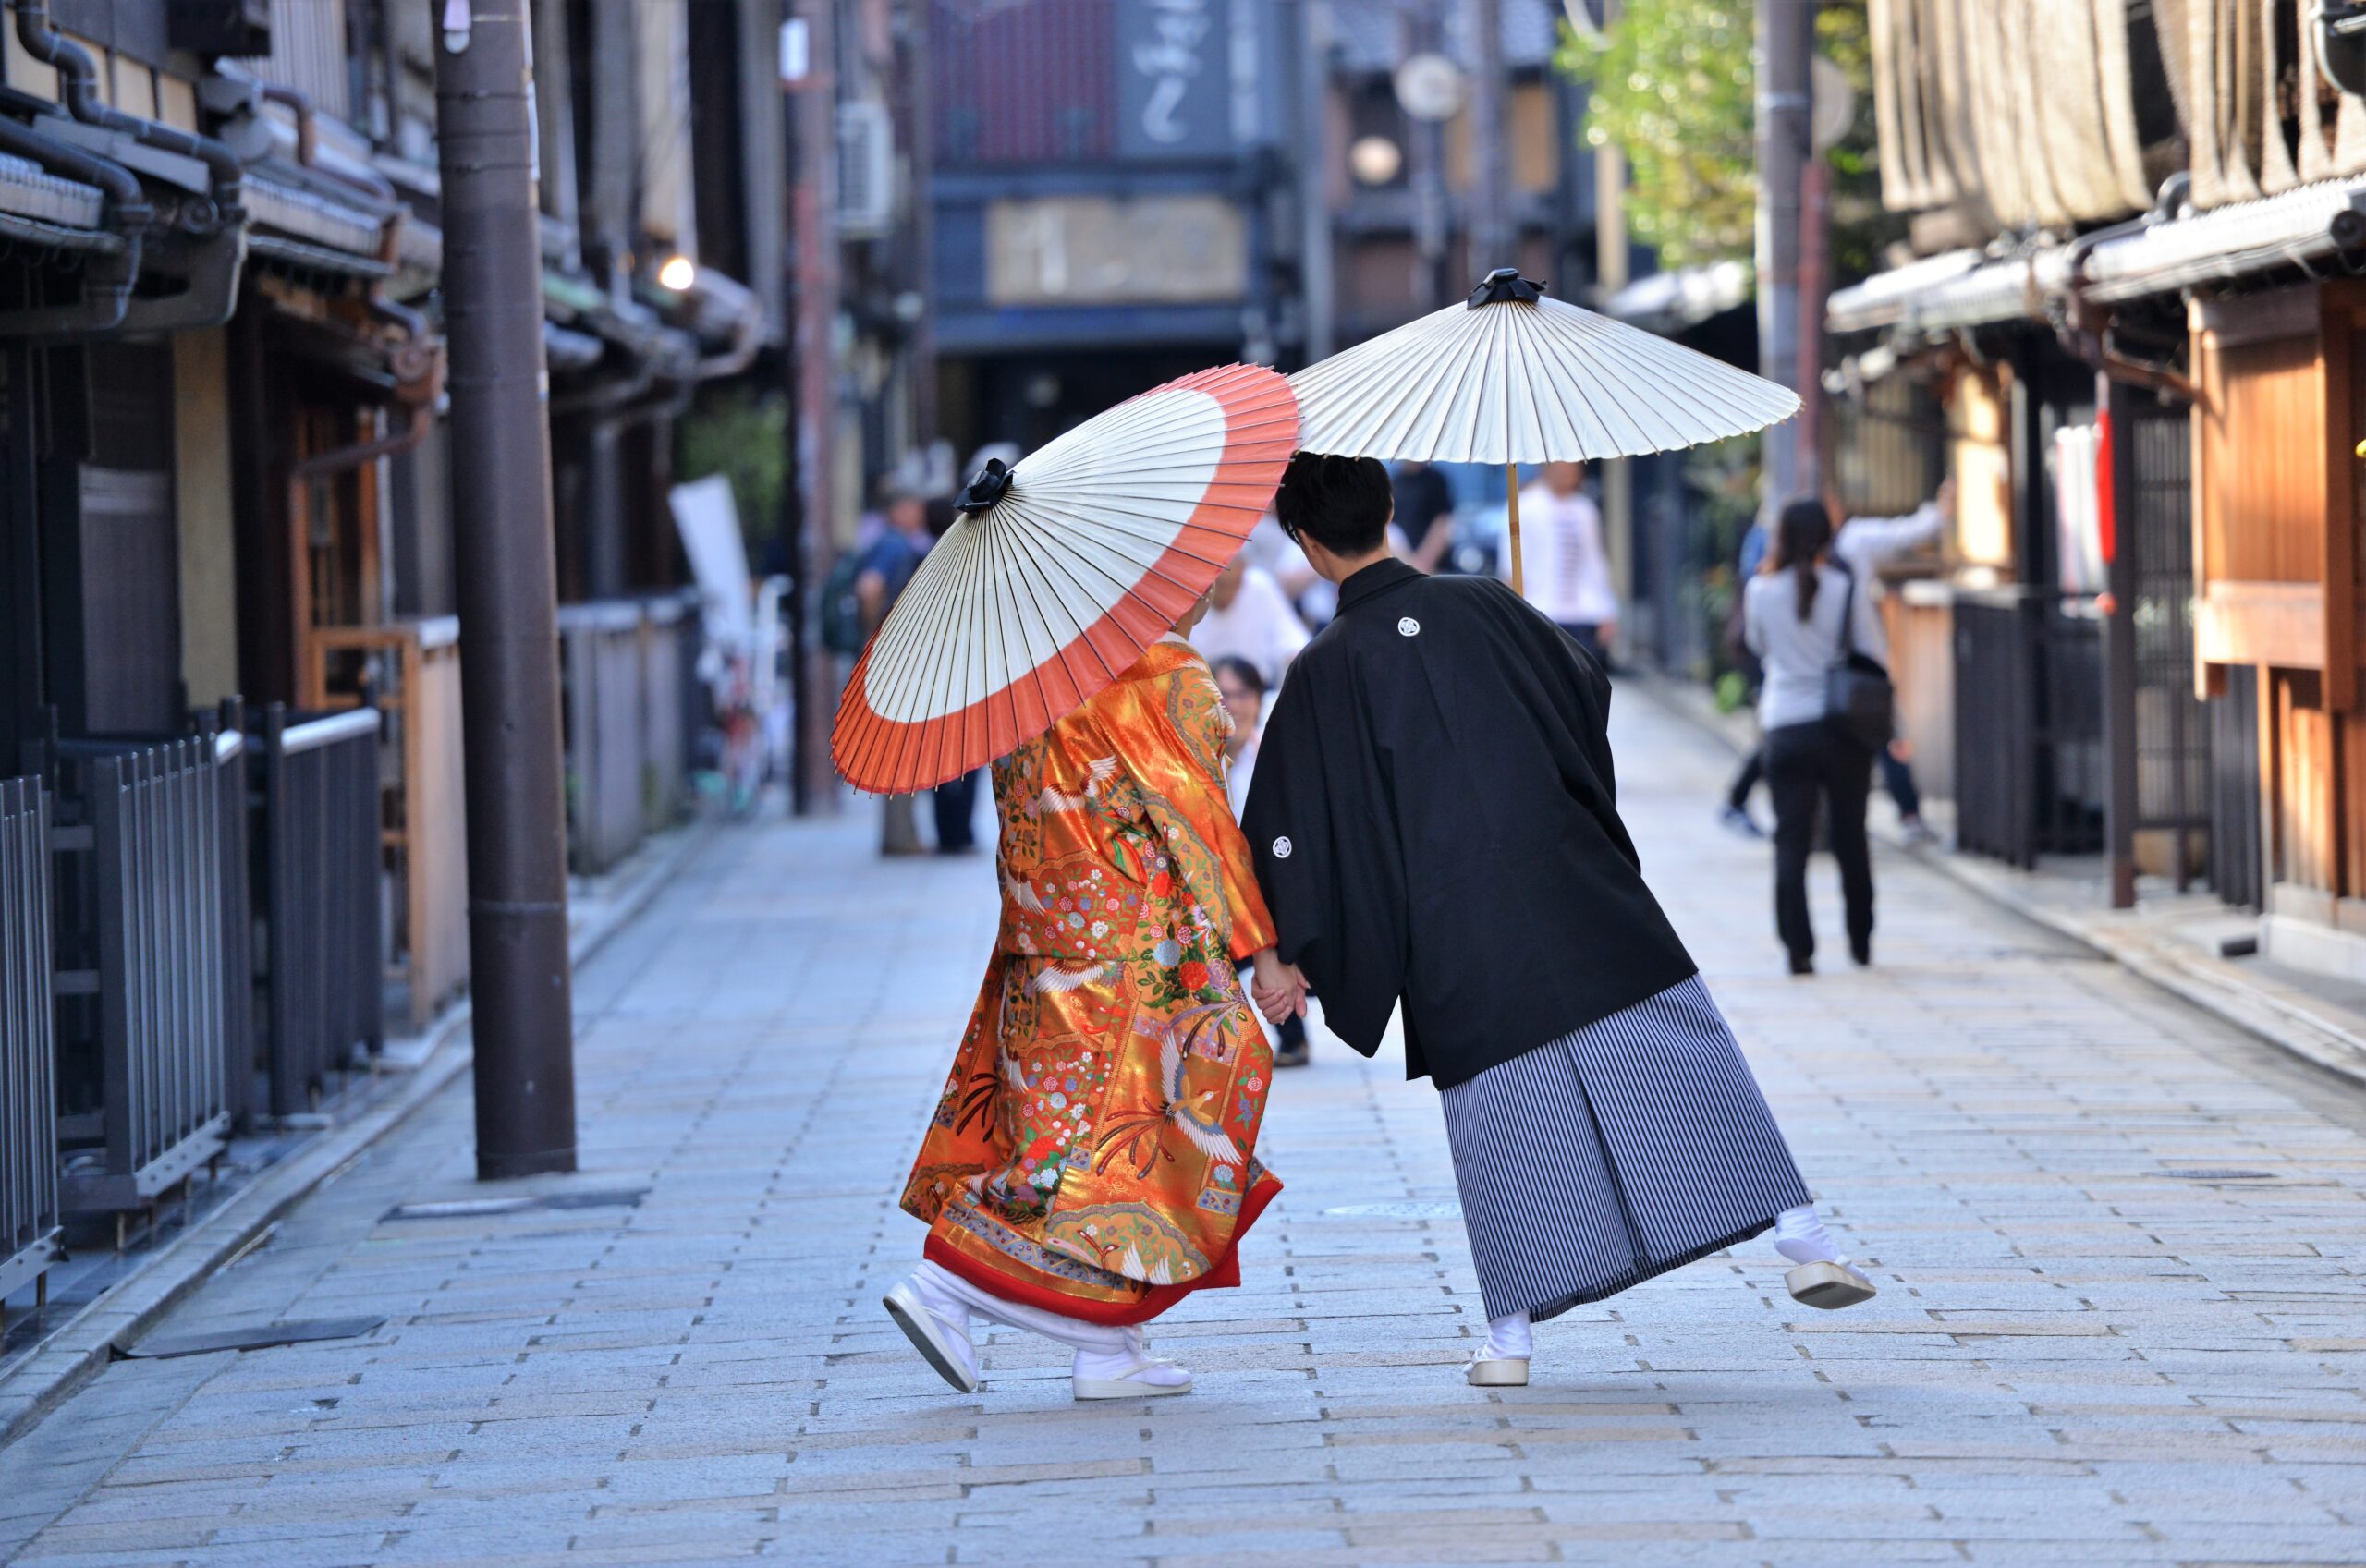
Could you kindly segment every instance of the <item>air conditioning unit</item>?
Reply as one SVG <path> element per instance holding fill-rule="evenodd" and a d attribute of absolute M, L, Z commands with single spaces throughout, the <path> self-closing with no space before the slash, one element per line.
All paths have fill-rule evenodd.
<path fill-rule="evenodd" d="M 837 227 L 845 238 L 885 237 L 892 231 L 896 211 L 896 169 L 894 122 L 886 103 L 874 100 L 858 100 L 840 104 L 837 111 Z"/>

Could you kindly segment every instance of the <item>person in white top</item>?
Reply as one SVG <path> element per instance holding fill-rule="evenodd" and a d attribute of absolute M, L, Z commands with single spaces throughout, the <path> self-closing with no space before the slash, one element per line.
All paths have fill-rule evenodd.
<path fill-rule="evenodd" d="M 1558 462 L 1543 465 L 1541 481 L 1523 490 L 1518 497 L 1521 526 L 1520 558 L 1525 596 L 1533 606 L 1577 638 L 1598 660 L 1614 645 L 1620 608 L 1612 580 L 1598 507 L 1582 491 L 1583 466 L 1576 463 Z M 1501 576 L 1511 578 L 1509 552 L 1502 559 Z"/>
<path fill-rule="evenodd" d="M 1849 652 L 1867 655 L 1886 667 L 1887 648 L 1870 580 L 1880 534 L 1861 533 L 1856 550 L 1846 548 L 1847 529 L 1836 538 L 1824 504 L 1803 496 L 1784 505 L 1768 558 L 1743 589 L 1744 639 L 1763 663 L 1764 680 L 1759 705 L 1766 777 L 1775 806 L 1774 904 L 1777 931 L 1794 975 L 1812 975 L 1815 945 L 1805 880 L 1820 809 L 1839 869 L 1849 952 L 1858 966 L 1870 966 L 1874 922 L 1873 888 L 1865 818 L 1874 750 L 1830 721 L 1830 676 Z M 1943 517 L 1948 497 L 1945 492 L 1930 517 Z"/>
<path fill-rule="evenodd" d="M 1943 481 L 1934 497 L 1907 516 L 1888 518 L 1855 517 L 1839 527 L 1827 554 L 1848 567 L 1860 588 L 1856 614 L 1859 650 L 1886 668 L 1888 663 L 1885 624 L 1878 609 L 1881 592 L 1877 570 L 1882 564 L 1935 539 L 1955 516 L 1953 479 Z M 1921 820 L 1919 797 L 1903 740 L 1898 740 L 1878 757 L 1884 784 L 1897 806 L 1901 824 L 1910 840 L 1922 843 L 1934 837 Z M 1765 760 L 1762 743 L 1746 760 L 1729 786 L 1726 800 L 1717 812 L 1721 824 L 1746 837 L 1764 836 L 1748 810 L 1748 798 L 1764 775 Z M 1757 550 L 1746 540 L 1742 554 L 1744 593 L 1763 563 L 1766 542 L 1762 527 L 1751 529 Z M 1786 700 L 1777 718 L 1763 723 L 1795 722 L 1797 701 Z M 1826 498 L 1827 517 L 1842 515 L 1835 502 Z M 1760 707 L 1767 706 L 1762 684 Z"/>
<path fill-rule="evenodd" d="M 1249 565 L 1237 555 L 1217 577 L 1211 590 L 1209 611 L 1191 634 L 1190 642 L 1213 666 L 1226 657 L 1240 657 L 1255 667 L 1267 687 L 1279 685 L 1289 663 L 1311 638 L 1308 630 L 1274 576 L 1262 567 Z"/>

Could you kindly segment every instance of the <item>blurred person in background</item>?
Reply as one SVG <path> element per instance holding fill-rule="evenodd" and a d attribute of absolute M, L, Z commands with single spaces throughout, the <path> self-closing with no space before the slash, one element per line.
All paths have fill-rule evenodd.
<path fill-rule="evenodd" d="M 1453 542 L 1455 510 L 1445 476 L 1428 463 L 1408 459 L 1395 466 L 1391 476 L 1395 504 L 1395 524 L 1409 542 L 1407 558 L 1421 571 L 1433 573 L 1439 570 Z"/>
<path fill-rule="evenodd" d="M 1208 612 L 1190 634 L 1191 643 L 1213 666 L 1230 657 L 1244 660 L 1257 670 L 1266 687 L 1279 685 L 1288 665 L 1309 640 L 1309 631 L 1279 583 L 1264 567 L 1250 565 L 1241 554 L 1236 554 L 1221 572 L 1210 590 Z"/>
<path fill-rule="evenodd" d="M 1250 786 L 1262 734 L 1262 712 L 1270 687 L 1255 665 L 1242 657 L 1227 655 L 1211 662 L 1217 686 L 1234 726 L 1225 747 L 1227 792 L 1236 818 L 1243 809 Z M 1274 1059 L 1276 1068 L 1308 1065 L 1310 1053 L 1305 1019 L 1294 1013 L 1282 1018 L 1275 1032 L 1278 1039 Z"/>
<path fill-rule="evenodd" d="M 889 493 L 885 512 L 885 526 L 861 557 L 853 590 L 862 639 L 867 644 L 910 580 L 933 541 L 924 498 L 908 487 L 896 486 Z M 881 854 L 887 856 L 915 855 L 925 852 L 918 833 L 913 798 L 909 794 L 883 796 Z"/>
<path fill-rule="evenodd" d="M 1873 609 L 1867 624 L 1871 640 L 1860 640 L 1858 650 L 1888 668 L 1885 624 L 1879 613 L 1879 565 L 1932 541 L 1954 521 L 1953 479 L 1943 481 L 1933 498 L 1906 517 L 1890 518 L 1854 517 L 1839 528 L 1831 543 L 1831 555 L 1847 565 Z M 1919 791 L 1911 772 L 1911 745 L 1901 735 L 1877 757 L 1884 785 L 1898 811 L 1900 828 L 1911 843 L 1927 843 L 1937 837 L 1922 821 Z M 1748 810 L 1749 798 L 1766 772 L 1763 738 L 1737 772 L 1718 813 L 1719 823 L 1744 837 L 1763 838 L 1764 831 Z M 1754 523 L 1744 538 L 1738 563 L 1743 591 L 1739 611 L 1746 613 L 1749 584 L 1762 572 L 1770 541 L 1764 526 Z M 1826 517 L 1843 515 L 1835 495 L 1825 496 Z M 1756 662 L 1746 643 L 1740 652 Z"/>
<path fill-rule="evenodd" d="M 976 852 L 974 823 L 980 771 L 974 770 L 933 788 L 933 801 L 937 853 L 944 855 L 969 855 Z M 952 497 L 939 497 L 925 502 L 926 527 L 932 542 L 942 539 L 960 518 Z"/>
<path fill-rule="evenodd" d="M 1524 489 L 1519 497 L 1521 529 L 1520 553 L 1525 598 L 1549 619 L 1567 631 L 1598 661 L 1605 662 L 1615 642 L 1619 609 L 1603 537 L 1599 509 L 1582 489 L 1583 465 L 1557 461 L 1543 465 L 1539 481 Z M 1500 574 L 1508 581 L 1511 575 L 1508 539 Z"/>

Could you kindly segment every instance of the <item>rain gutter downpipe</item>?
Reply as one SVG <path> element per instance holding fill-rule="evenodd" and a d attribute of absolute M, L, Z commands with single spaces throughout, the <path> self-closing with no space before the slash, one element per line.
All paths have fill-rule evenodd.
<path fill-rule="evenodd" d="M 50 173 L 92 186 L 104 194 L 102 215 L 107 229 L 121 240 L 120 248 L 92 261 L 85 273 L 83 298 L 75 305 L 40 308 L 0 314 L 0 338 L 60 341 L 108 332 L 124 322 L 140 268 L 144 234 L 155 213 L 137 177 L 123 166 L 53 139 L 5 115 L 0 115 L 0 151 L 32 161 Z"/>
<path fill-rule="evenodd" d="M 2108 332 L 2112 311 L 2106 307 L 2099 307 L 2086 297 L 2085 266 L 2093 249 L 2104 242 L 2143 230 L 2160 220 L 2152 213 L 2081 235 L 2071 241 L 2064 255 L 2063 288 L 2067 305 L 2065 319 L 2056 325 L 2056 334 L 2066 350 L 2112 381 L 2173 395 L 2198 407 L 2207 402 L 2198 383 L 2167 367 L 2126 358 L 2110 345 Z"/>
<path fill-rule="evenodd" d="M 227 143 L 116 110 L 100 101 L 95 88 L 96 66 L 89 55 L 53 26 L 48 0 L 17 0 L 16 14 L 18 37 L 30 56 L 56 69 L 66 107 L 74 119 L 125 134 L 143 145 L 197 159 L 207 166 L 212 177 L 212 195 L 225 224 L 235 225 L 243 220 L 243 164 Z"/>
<path fill-rule="evenodd" d="M 136 143 L 201 162 L 210 173 L 211 222 L 182 225 L 192 238 L 185 287 L 174 295 L 129 299 L 117 327 L 124 332 L 167 332 L 221 324 L 235 311 L 246 249 L 243 163 L 224 141 L 117 111 L 97 100 L 94 64 L 87 52 L 57 31 L 51 22 L 48 0 L 17 0 L 17 37 L 30 55 L 57 70 L 64 105 L 77 121 L 128 137 Z"/>
<path fill-rule="evenodd" d="M 399 205 L 400 199 L 390 180 L 373 171 L 365 175 L 320 164 L 316 107 L 308 92 L 274 83 L 258 81 L 255 87 L 264 100 L 289 109 L 296 121 L 297 154 L 299 165 L 354 189 L 362 190 L 390 205 Z"/>

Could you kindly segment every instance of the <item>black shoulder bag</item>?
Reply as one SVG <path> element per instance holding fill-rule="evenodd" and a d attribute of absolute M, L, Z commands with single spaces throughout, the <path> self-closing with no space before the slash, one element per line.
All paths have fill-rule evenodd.
<path fill-rule="evenodd" d="M 1855 574 L 1846 563 L 1835 558 L 1832 563 L 1842 574 L 1848 585 L 1844 594 L 1840 658 L 1827 675 L 1826 719 L 1844 737 L 1870 751 L 1878 752 L 1887 747 L 1894 734 L 1895 689 L 1884 665 L 1857 649 L 1854 615 Z"/>

